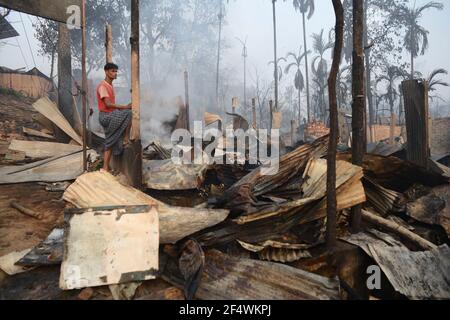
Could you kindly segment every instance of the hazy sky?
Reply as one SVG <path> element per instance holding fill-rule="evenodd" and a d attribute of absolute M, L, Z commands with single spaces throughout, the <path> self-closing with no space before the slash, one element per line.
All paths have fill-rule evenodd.
<path fill-rule="evenodd" d="M 236 37 L 243 39 L 248 38 L 248 57 L 249 83 L 256 67 L 264 77 L 269 78 L 273 72 L 267 61 L 273 60 L 272 6 L 270 0 L 231 0 L 227 8 L 227 23 L 224 27 L 224 36 L 229 47 L 224 53 L 222 66 L 226 66 L 236 72 L 235 77 L 242 77 L 243 60 L 241 56 L 242 48 Z M 37 55 L 37 42 L 34 36 L 34 29 L 30 23 L 37 18 L 24 14 L 13 12 L 7 18 L 19 33 L 19 37 L 7 39 L 8 45 L 0 46 L 0 65 L 12 68 L 33 67 L 34 63 L 28 45 L 26 35 L 27 33 L 37 67 L 47 74 L 51 71 L 48 59 Z M 416 63 L 416 69 L 426 74 L 438 67 L 443 67 L 450 71 L 450 38 L 448 34 L 450 30 L 450 5 L 449 1 L 443 1 L 445 7 L 444 11 L 431 10 L 425 13 L 421 23 L 429 32 L 430 47 L 425 56 L 419 57 Z M 289 51 L 298 51 L 299 45 L 303 43 L 300 15 L 293 9 L 291 1 L 277 1 L 278 55 L 283 56 Z M 316 13 L 307 24 L 308 42 L 311 46 L 311 32 L 319 32 L 323 28 L 327 31 L 334 25 L 334 16 L 331 1 L 327 0 L 316 0 Z M 445 99 L 450 100 L 450 88 L 442 88 L 440 93 Z M 426 0 L 417 0 L 418 4 L 426 3 Z M 23 56 L 17 44 L 21 45 Z M 446 81 L 450 82 L 450 77 L 446 76 Z"/>

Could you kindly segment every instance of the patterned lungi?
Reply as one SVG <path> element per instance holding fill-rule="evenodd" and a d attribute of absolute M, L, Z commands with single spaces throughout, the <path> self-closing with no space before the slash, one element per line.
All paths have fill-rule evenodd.
<path fill-rule="evenodd" d="M 124 133 L 132 118 L 132 114 L 131 110 L 125 109 L 117 109 L 112 112 L 100 112 L 99 117 L 99 121 L 104 129 L 105 133 L 105 149 L 109 149 L 112 148 L 113 155 L 120 155 L 123 151 L 123 137 Z"/>

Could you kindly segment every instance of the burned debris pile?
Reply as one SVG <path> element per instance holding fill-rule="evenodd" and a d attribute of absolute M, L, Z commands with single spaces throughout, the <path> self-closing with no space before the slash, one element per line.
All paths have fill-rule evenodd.
<path fill-rule="evenodd" d="M 263 166 L 244 164 L 199 164 L 181 165 L 171 162 L 171 147 L 155 141 L 143 150 L 142 190 L 130 187 L 122 175 L 99 171 L 98 150 L 88 149 L 89 172 L 83 173 L 79 136 L 48 99 L 41 99 L 32 106 L 74 141 L 62 144 L 48 131 L 24 130 L 6 140 L 4 150 L 20 153 L 23 159 L 14 163 L 5 160 L 0 170 L 0 188 L 13 191 L 15 198 L 8 194 L 0 198 L 2 220 L 21 223 L 1 223 L 1 233 L 11 232 L 7 243 L 1 241 L 0 270 L 0 298 L 63 299 L 363 299 L 450 299 L 450 255 L 449 246 L 450 218 L 449 179 L 442 167 L 432 166 L 426 168 L 391 155 L 366 154 L 362 167 L 352 165 L 350 153 L 338 153 L 336 165 L 337 223 L 338 244 L 333 252 L 326 247 L 326 187 L 328 134 L 319 132 L 320 137 L 281 155 L 277 171 L 266 175 Z M 350 234 L 350 208 L 362 204 L 363 232 Z M 370 266 L 379 266 L 382 287 L 371 288 L 366 285 Z M 21 246 L 21 232 L 37 232 L 36 237 Z M 223 142 L 216 148 L 216 154 L 228 157 L 226 149 Z"/>

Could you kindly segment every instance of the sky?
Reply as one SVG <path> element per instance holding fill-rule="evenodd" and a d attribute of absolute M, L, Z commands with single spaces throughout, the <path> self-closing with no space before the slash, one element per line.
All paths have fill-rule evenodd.
<path fill-rule="evenodd" d="M 236 36 L 244 41 L 247 37 L 248 57 L 248 77 L 250 84 L 254 78 L 255 67 L 264 78 L 269 79 L 273 72 L 267 61 L 273 60 L 272 3 L 268 0 L 233 0 L 227 6 L 227 22 L 223 30 L 224 37 L 227 47 L 223 54 L 222 65 L 232 70 L 237 79 L 243 78 L 243 70 L 242 47 Z M 19 37 L 7 39 L 6 44 L 0 46 L 0 66 L 6 66 L 12 68 L 31 68 L 35 65 L 46 74 L 50 74 L 50 64 L 48 59 L 38 55 L 38 43 L 34 37 L 34 30 L 32 23 L 36 18 L 26 14 L 13 12 L 6 18 L 19 33 Z M 421 23 L 430 33 L 429 37 L 430 45 L 429 49 L 424 56 L 419 57 L 416 61 L 416 68 L 423 73 L 427 74 L 434 69 L 440 67 L 450 70 L 450 38 L 448 34 L 450 27 L 450 5 L 449 1 L 443 1 L 446 8 L 442 11 L 433 10 L 425 13 Z M 277 18 L 278 56 L 283 56 L 290 51 L 298 51 L 299 45 L 303 43 L 300 15 L 293 9 L 291 1 L 277 1 Z M 316 10 L 314 15 L 307 23 L 308 42 L 310 47 L 312 41 L 310 36 L 313 32 L 318 33 L 323 28 L 327 32 L 334 24 L 334 15 L 331 1 L 325 0 L 316 0 Z M 439 93 L 445 100 L 450 100 L 450 88 L 442 88 Z M 428 2 L 425 0 L 416 0 L 418 5 Z M 450 83 L 450 76 L 446 76 L 445 80 Z"/>

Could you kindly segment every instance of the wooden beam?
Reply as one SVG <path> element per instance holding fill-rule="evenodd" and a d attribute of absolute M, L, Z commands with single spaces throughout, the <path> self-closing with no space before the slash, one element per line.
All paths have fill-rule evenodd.
<path fill-rule="evenodd" d="M 414 233 L 404 227 L 393 221 L 385 219 L 370 212 L 362 210 L 362 215 L 363 219 L 372 224 L 378 227 L 394 233 L 400 236 L 400 237 L 413 243 L 422 249 L 427 250 L 436 249 L 437 247 L 436 245 Z"/>
<path fill-rule="evenodd" d="M 139 39 L 139 0 L 131 0 L 131 36 L 130 40 L 131 44 L 131 79 L 132 101 L 132 111 L 133 115 L 132 122 L 132 127 L 131 140 L 140 140 L 140 75 L 139 56 L 140 52 Z"/>
<path fill-rule="evenodd" d="M 140 88 L 139 45 L 139 0 L 131 0 L 131 35 L 130 39 L 131 47 L 131 79 L 132 101 L 132 119 L 131 142 L 127 148 L 125 148 L 123 153 L 118 161 L 119 170 L 126 176 L 129 184 L 138 189 L 142 188 L 142 150 L 140 128 Z"/>
<path fill-rule="evenodd" d="M 402 88 L 404 99 L 405 117 L 406 121 L 407 139 L 407 159 L 412 162 L 427 169 L 428 163 L 428 159 L 430 158 L 429 129 L 428 86 L 428 81 L 410 80 L 402 82 Z"/>
<path fill-rule="evenodd" d="M 112 45 L 112 28 L 111 24 L 106 24 L 105 27 L 105 38 L 106 58 L 106 62 L 108 63 L 112 63 L 113 61 L 112 56 L 113 58 Z"/>

